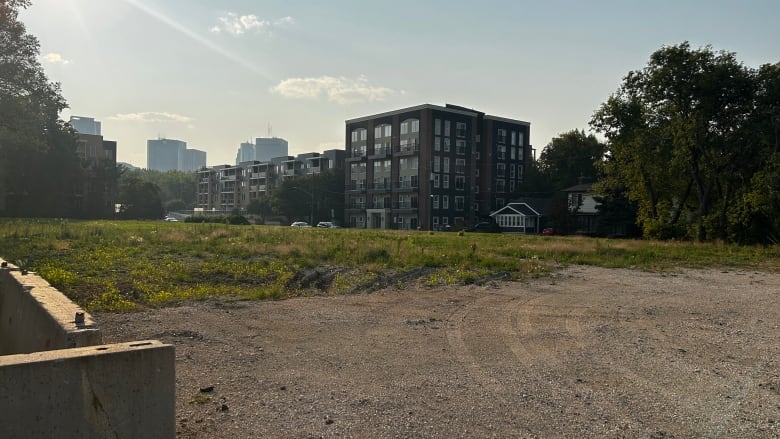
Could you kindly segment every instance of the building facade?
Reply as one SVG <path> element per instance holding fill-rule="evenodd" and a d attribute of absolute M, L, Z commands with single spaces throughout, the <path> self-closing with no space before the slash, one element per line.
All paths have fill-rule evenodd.
<path fill-rule="evenodd" d="M 179 170 L 187 172 L 195 171 L 206 166 L 207 152 L 195 149 L 185 149 L 182 153 L 181 165 Z"/>
<path fill-rule="evenodd" d="M 70 116 L 69 123 L 79 134 L 96 135 L 101 135 L 101 122 L 89 117 L 77 116 Z"/>
<path fill-rule="evenodd" d="M 532 157 L 529 122 L 489 115 L 475 110 L 452 105 L 440 106 L 425 104 L 417 106 L 354 119 L 346 120 L 345 203 L 345 220 L 353 227 L 383 229 L 431 229 L 472 224 L 503 206 L 522 181 Z"/>
<path fill-rule="evenodd" d="M 160 171 L 179 170 L 181 163 L 181 157 L 184 150 L 186 150 L 186 142 L 180 140 L 160 138 L 147 141 L 147 169 L 152 170 Z"/>
<path fill-rule="evenodd" d="M 208 212 L 229 212 L 236 208 L 245 208 L 253 200 L 268 195 L 284 179 L 323 172 L 333 169 L 342 169 L 344 165 L 344 150 L 329 150 L 322 153 L 308 153 L 295 156 L 282 156 L 263 161 L 254 160 L 233 166 L 225 165 L 203 168 L 196 171 L 197 179 L 197 210 Z"/>
<path fill-rule="evenodd" d="M 255 149 L 255 155 L 253 160 L 262 161 L 269 161 L 274 158 L 279 157 L 288 156 L 288 143 L 285 139 L 273 137 L 267 138 L 256 138 L 254 149 Z"/>

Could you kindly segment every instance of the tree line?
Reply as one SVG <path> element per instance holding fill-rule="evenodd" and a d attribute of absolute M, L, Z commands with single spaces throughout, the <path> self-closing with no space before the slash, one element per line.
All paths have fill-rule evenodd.
<path fill-rule="evenodd" d="M 555 137 L 527 170 L 524 183 L 515 195 L 563 197 L 558 191 L 581 181 L 595 182 L 603 217 L 633 222 L 645 238 L 711 240 L 745 243 L 780 243 L 780 62 L 753 68 L 743 65 L 733 53 L 707 47 L 693 48 L 686 42 L 664 47 L 651 54 L 647 66 L 627 73 L 617 90 L 594 112 L 588 126 L 604 140 L 577 129 Z M 165 211 L 193 208 L 197 189 L 194 174 L 133 171 L 81 159 L 77 153 L 78 136 L 58 115 L 68 106 L 57 83 L 48 80 L 38 60 L 39 44 L 18 19 L 19 10 L 30 6 L 30 0 L 7 0 L 0 2 L 0 204 L 0 216 L 98 218 L 108 217 L 145 218 L 161 217 Z M 284 180 L 272 196 L 251 200 L 247 210 L 263 218 L 280 215 L 295 219 L 338 220 L 343 214 L 342 175 L 323 175 Z"/>

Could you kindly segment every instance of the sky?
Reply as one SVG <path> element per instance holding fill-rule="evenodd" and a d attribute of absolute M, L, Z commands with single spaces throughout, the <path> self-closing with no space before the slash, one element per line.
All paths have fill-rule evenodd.
<path fill-rule="evenodd" d="M 376 1 L 364 0 L 35 0 L 19 17 L 40 42 L 40 62 L 50 80 L 59 82 L 70 107 L 60 115 L 66 120 L 72 115 L 91 117 L 101 120 L 104 139 L 118 141 L 117 160 L 146 167 L 146 140 L 162 137 L 187 141 L 187 147 L 207 151 L 207 165 L 234 164 L 239 143 L 270 135 L 288 140 L 290 155 L 345 147 L 345 120 L 422 104 L 455 104 L 503 117 L 531 122 L 531 145 L 539 152 L 557 135 L 575 129 L 587 130 L 592 113 L 619 87 L 627 72 L 643 68 L 654 50 L 688 41 L 695 48 L 706 46 L 735 53 L 747 67 L 780 62 L 780 1 L 774 0 L 543 0 L 412 0 Z"/>

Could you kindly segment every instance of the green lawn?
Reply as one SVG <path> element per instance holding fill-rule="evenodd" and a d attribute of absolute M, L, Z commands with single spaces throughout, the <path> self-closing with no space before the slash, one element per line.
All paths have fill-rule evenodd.
<path fill-rule="evenodd" d="M 345 294 L 384 285 L 398 285 L 418 281 L 431 286 L 447 284 L 481 282 L 497 278 L 521 279 L 543 275 L 561 264 L 581 264 L 654 270 L 672 270 L 685 267 L 735 267 L 774 271 L 780 270 L 780 246 L 748 247 L 736 245 L 601 239 L 581 237 L 550 237 L 504 234 L 300 228 L 277 226 L 237 226 L 149 221 L 5 220 L 0 220 L 0 257 L 38 273 L 78 303 L 90 310 L 132 310 L 139 306 L 164 306 L 191 299 L 226 298 L 274 299 L 311 294 Z"/>

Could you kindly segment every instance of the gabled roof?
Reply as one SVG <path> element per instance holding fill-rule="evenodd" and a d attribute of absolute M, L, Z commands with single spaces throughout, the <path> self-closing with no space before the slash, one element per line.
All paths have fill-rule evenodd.
<path fill-rule="evenodd" d="M 592 187 L 594 183 L 583 183 L 585 184 L 580 184 L 561 190 L 564 192 L 591 192 Z"/>
<path fill-rule="evenodd" d="M 510 203 L 498 210 L 490 214 L 491 217 L 495 215 L 502 214 L 518 214 L 524 216 L 541 216 L 540 213 L 533 209 L 532 207 L 525 203 L 518 203 Z"/>

